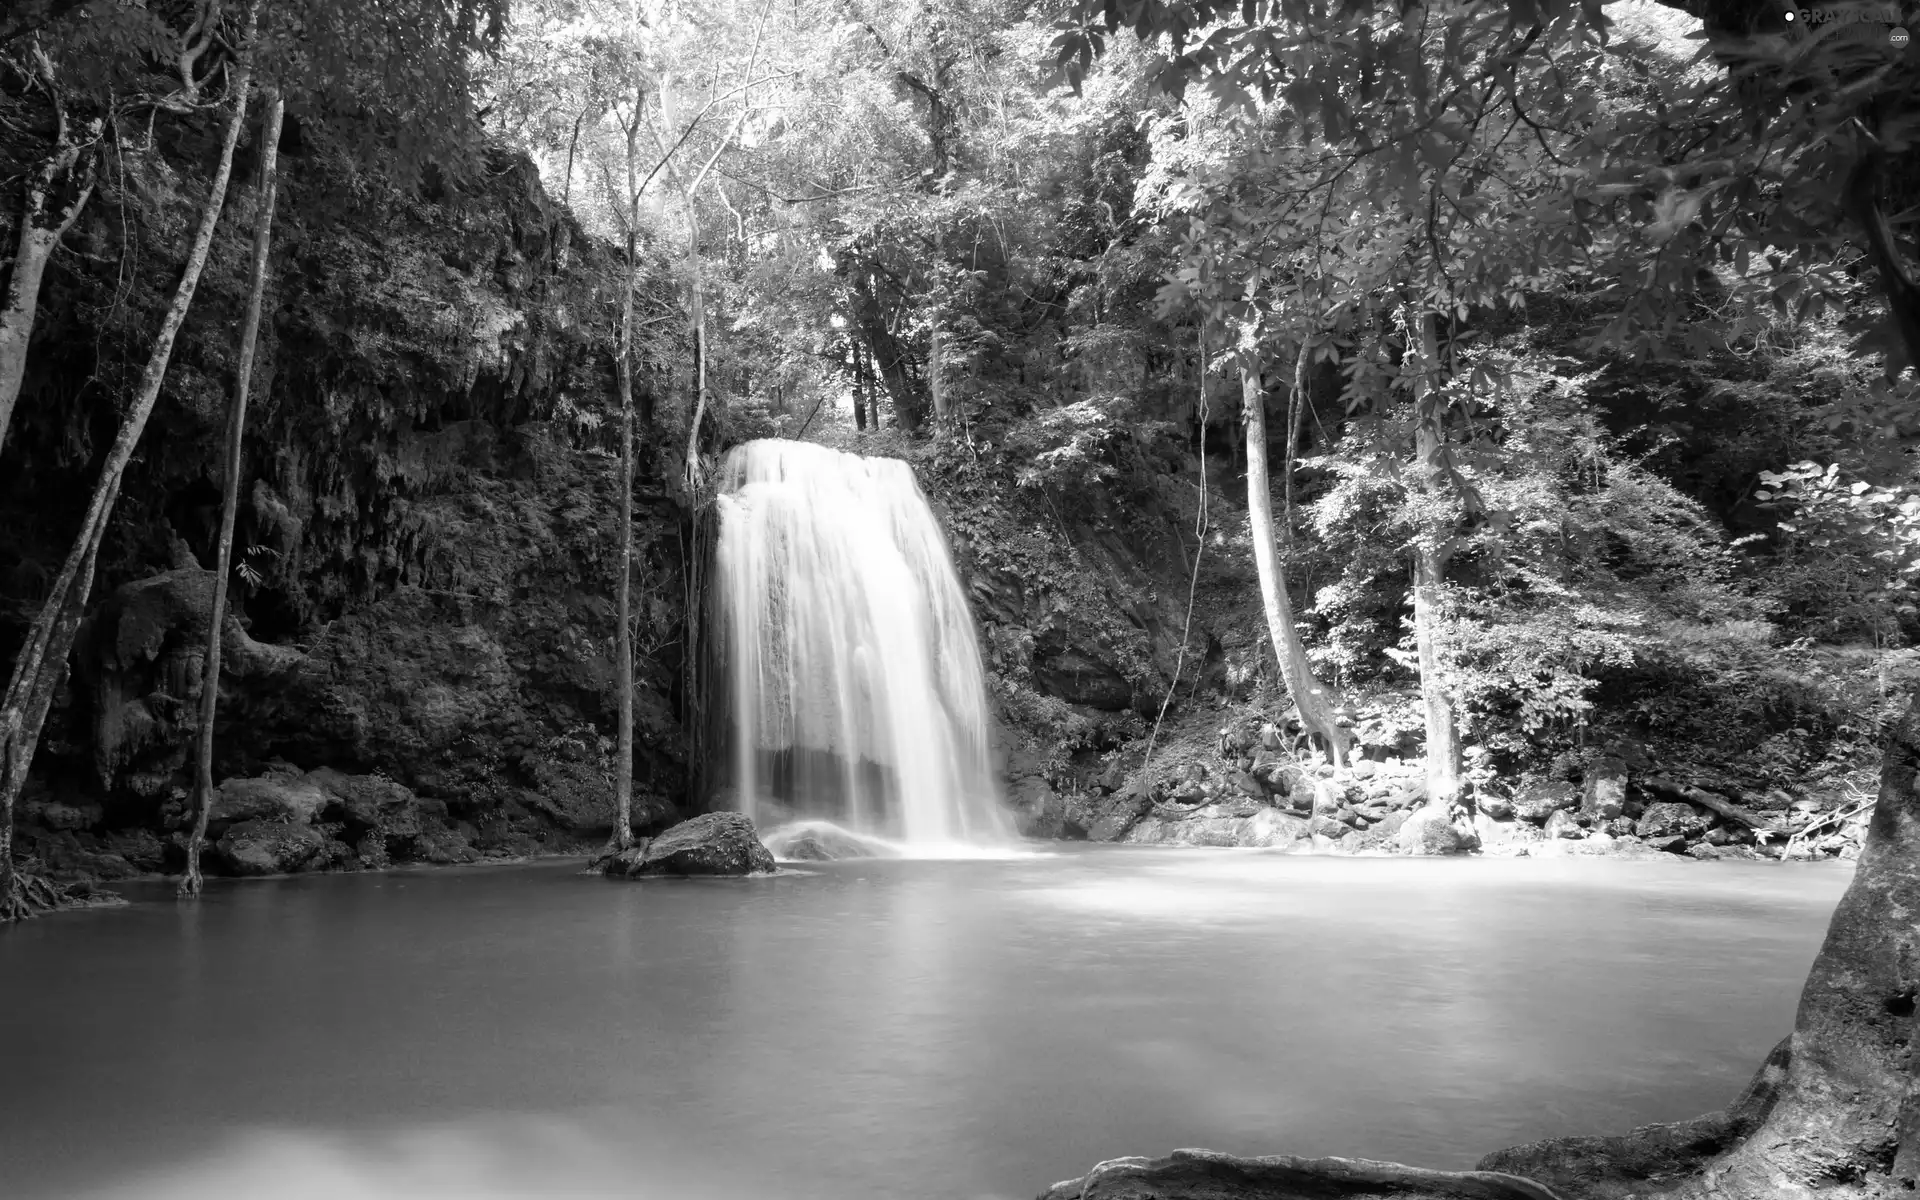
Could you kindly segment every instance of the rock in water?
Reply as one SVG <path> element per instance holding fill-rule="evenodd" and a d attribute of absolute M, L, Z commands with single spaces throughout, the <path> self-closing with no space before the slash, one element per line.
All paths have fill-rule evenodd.
<path fill-rule="evenodd" d="M 742 814 L 730 812 L 705 813 L 674 826 L 650 842 L 609 859 L 602 872 L 617 877 L 682 876 L 742 876 L 759 873 L 773 873 L 777 868 L 773 856 L 757 837 L 753 823 Z"/>
<path fill-rule="evenodd" d="M 1396 845 L 1401 852 L 1412 855 L 1446 855 L 1466 853 L 1478 847 L 1478 838 L 1469 830 L 1463 830 L 1453 823 L 1448 813 L 1442 808 L 1430 806 L 1409 813 L 1395 835 Z"/>
<path fill-rule="evenodd" d="M 1635 832 L 1641 837 L 1648 839 L 1676 836 L 1694 838 L 1706 831 L 1711 820 L 1689 804 L 1671 801 L 1662 801 L 1649 805 L 1638 821 Z"/>
<path fill-rule="evenodd" d="M 776 860 L 801 861 L 830 861 L 842 859 L 878 857 L 874 845 L 840 828 L 828 824 L 799 826 L 770 834 L 766 843 Z"/>
<path fill-rule="evenodd" d="M 1371 1200 L 1393 1196 L 1399 1200 L 1558 1200 L 1553 1191 L 1530 1180 L 1490 1171 L 1444 1172 L 1367 1160 L 1336 1158 L 1310 1159 L 1287 1156 L 1241 1158 L 1204 1150 L 1177 1150 L 1164 1159 L 1126 1158 L 1104 1161 L 1085 1176 L 1052 1185 L 1039 1200 Z"/>

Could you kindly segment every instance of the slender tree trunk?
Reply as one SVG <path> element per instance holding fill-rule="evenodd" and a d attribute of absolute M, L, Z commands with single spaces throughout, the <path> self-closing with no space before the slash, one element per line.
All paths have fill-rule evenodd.
<path fill-rule="evenodd" d="M 689 311 L 694 360 L 695 401 L 689 429 L 686 462 L 686 479 L 690 495 L 697 495 L 703 483 L 704 473 L 701 464 L 699 445 L 708 399 L 706 379 L 707 367 L 704 291 L 701 275 L 700 234 L 697 214 L 694 208 L 694 195 L 688 191 L 685 196 L 688 209 L 689 239 L 687 259 L 690 276 Z"/>
<path fill-rule="evenodd" d="M 11 273 L 4 299 L 0 301 L 0 449 L 4 449 L 6 435 L 22 383 L 44 270 L 52 252 L 86 204 L 93 190 L 94 157 L 90 148 L 68 142 L 66 137 L 28 179 Z M 72 197 L 49 213 L 49 206 L 56 183 L 64 177 L 73 179 L 77 185 Z M 90 128 L 90 137 L 98 137 L 98 123 Z"/>
<path fill-rule="evenodd" d="M 1460 794 L 1461 754 L 1453 701 L 1446 688 L 1440 658 L 1440 625 L 1445 571 L 1450 552 L 1439 531 L 1426 530 L 1416 539 L 1413 574 L 1414 625 L 1426 730 L 1426 753 L 1429 805 L 1454 805 Z M 1417 473 L 1430 493 L 1445 487 L 1433 459 L 1441 447 L 1441 415 L 1433 398 L 1432 374 L 1440 365 L 1431 313 L 1421 315 L 1415 326 L 1421 341 L 1423 371 L 1416 385 L 1415 404 Z"/>
<path fill-rule="evenodd" d="M 193 825 L 187 849 L 187 865 L 177 890 L 182 897 L 197 897 L 204 886 L 200 864 L 213 795 L 212 762 L 228 586 L 232 569 L 232 546 L 236 517 L 246 419 L 266 283 L 277 192 L 277 151 L 284 115 L 284 98 L 275 92 L 270 98 L 262 120 L 260 171 L 249 300 L 242 329 L 235 384 L 226 434 L 222 506 L 206 646 L 203 661 L 193 797 Z"/>
<path fill-rule="evenodd" d="M 1336 723 L 1333 691 L 1313 677 L 1293 614 L 1290 598 L 1277 561 L 1266 447 L 1266 428 L 1261 383 L 1257 373 L 1242 369 L 1242 381 L 1246 447 L 1248 511 L 1259 583 L 1270 633 L 1283 678 L 1305 728 L 1322 739 L 1334 764 L 1345 765 L 1349 734 Z"/>
<path fill-rule="evenodd" d="M 234 150 L 245 118 L 251 83 L 251 52 L 258 6 L 249 3 L 241 40 L 243 50 L 233 83 L 232 112 L 224 138 L 220 158 L 182 276 L 157 335 L 128 412 L 107 455 L 81 529 L 46 602 L 30 629 L 0 705 L 0 923 L 28 915 L 24 885 L 11 861 L 14 814 L 56 686 L 64 676 L 75 633 L 90 594 L 97 557 L 127 467 L 154 406 L 168 366 L 173 345 L 190 306 L 209 251 L 230 178 Z"/>
<path fill-rule="evenodd" d="M 633 683 L 633 660 L 631 626 L 631 580 L 633 551 L 632 498 L 635 462 L 632 351 L 636 291 L 639 277 L 637 222 L 642 185 L 638 175 L 638 148 L 639 117 L 636 102 L 636 114 L 627 136 L 627 172 L 629 201 L 625 233 L 626 271 L 615 367 L 621 410 L 621 469 L 618 495 L 620 540 L 616 594 L 616 663 L 618 706 L 617 752 L 614 766 L 615 812 L 606 854 L 615 854 L 632 847 Z"/>
<path fill-rule="evenodd" d="M 860 432 L 864 433 L 867 428 L 867 416 L 865 406 L 865 380 L 863 358 L 858 340 L 849 338 L 852 357 L 852 399 L 856 428 Z"/>
<path fill-rule="evenodd" d="M 927 377 L 930 400 L 936 425 L 944 421 L 948 413 L 948 401 L 944 388 L 944 336 L 937 305 L 932 317 Z"/>

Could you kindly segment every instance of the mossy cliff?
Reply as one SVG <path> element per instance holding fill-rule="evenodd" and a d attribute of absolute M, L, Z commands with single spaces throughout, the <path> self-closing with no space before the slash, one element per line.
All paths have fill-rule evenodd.
<path fill-rule="evenodd" d="M 619 267 L 542 189 L 531 162 L 498 153 L 465 185 L 396 191 L 289 130 L 282 147 L 283 188 L 245 452 L 215 777 L 282 776 L 320 768 L 393 780 L 452 821 L 479 851 L 520 852 L 602 836 L 611 818 L 616 448 L 609 339 Z M 26 805 L 26 846 L 49 860 L 115 873 L 117 857 L 150 870 L 172 857 L 183 811 L 219 505 L 219 451 L 233 375 L 254 192 L 237 184 L 142 449 L 126 478 L 68 686 L 49 724 Z M 0 664 L 8 664 L 78 525 L 103 450 L 177 274 L 204 185 L 196 164 L 210 157 L 206 130 L 184 126 L 155 146 L 130 148 L 49 272 L 26 386 L 0 461 Z M 650 394 L 642 399 L 636 511 L 637 821 L 669 818 L 686 778 L 679 719 L 685 530 L 672 431 L 655 427 Z"/>

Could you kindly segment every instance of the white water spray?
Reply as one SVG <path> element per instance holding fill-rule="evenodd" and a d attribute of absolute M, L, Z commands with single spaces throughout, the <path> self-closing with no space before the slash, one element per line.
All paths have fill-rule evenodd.
<path fill-rule="evenodd" d="M 989 760 L 986 695 L 972 619 L 940 529 L 905 462 L 849 454 L 807 443 L 762 439 L 733 448 L 721 469 L 715 580 L 715 626 L 731 722 L 725 741 L 736 806 L 764 829 L 795 821 L 827 820 L 861 835 L 904 843 L 909 853 L 1008 840 L 1010 832 Z"/>

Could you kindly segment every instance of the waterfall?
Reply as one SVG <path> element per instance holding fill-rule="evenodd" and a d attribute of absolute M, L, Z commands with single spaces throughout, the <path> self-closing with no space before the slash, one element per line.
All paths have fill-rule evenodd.
<path fill-rule="evenodd" d="M 828 821 L 859 834 L 907 843 L 909 850 L 1003 841 L 1010 833 L 989 759 L 986 695 L 972 618 L 940 529 L 907 464 L 794 441 L 760 440 L 735 447 L 724 462 L 719 483 L 713 622 L 724 718 L 720 763 L 735 806 L 764 830 L 793 822 Z"/>

